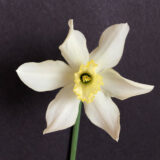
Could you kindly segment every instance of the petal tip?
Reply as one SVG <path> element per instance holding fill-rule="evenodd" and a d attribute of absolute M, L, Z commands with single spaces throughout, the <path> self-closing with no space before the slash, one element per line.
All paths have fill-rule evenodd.
<path fill-rule="evenodd" d="M 117 134 L 116 132 L 115 136 L 112 137 L 117 143 L 119 140 L 120 128 L 117 130 Z"/>
<path fill-rule="evenodd" d="M 21 77 L 23 73 L 20 65 L 16 70 L 15 72 L 16 72 L 18 76 L 22 81 Z"/>
<path fill-rule="evenodd" d="M 152 85 L 149 85 L 148 88 L 148 92 L 151 92 L 154 88 L 156 86 Z"/>
<path fill-rule="evenodd" d="M 154 85 L 150 85 L 150 87 L 152 90 L 156 87 Z"/>
<path fill-rule="evenodd" d="M 44 129 L 43 134 L 44 135 L 48 133 L 50 133 L 46 130 L 48 129 Z"/>
<path fill-rule="evenodd" d="M 73 19 L 69 19 L 68 24 L 71 30 L 72 28 L 73 30 Z"/>
<path fill-rule="evenodd" d="M 120 113 L 119 116 L 117 123 L 117 130 L 116 128 L 115 133 L 112 137 L 117 143 L 119 141 L 119 137 L 121 128 L 120 123 Z"/>
<path fill-rule="evenodd" d="M 128 22 L 124 23 L 124 25 L 129 32 L 129 30 L 130 28 L 128 23 L 126 23 Z"/>
<path fill-rule="evenodd" d="M 16 70 L 16 73 L 19 74 L 20 72 L 20 68 L 19 66 Z"/>
<path fill-rule="evenodd" d="M 74 27 L 73 23 L 73 19 L 70 19 L 68 20 L 69 32 L 66 38 L 63 43 L 59 46 L 59 49 L 62 53 L 63 51 L 63 49 L 65 44 L 67 40 L 70 36 L 70 33 L 73 31 Z"/>
<path fill-rule="evenodd" d="M 127 22 L 123 23 L 127 26 L 129 26 L 129 24 Z"/>
<path fill-rule="evenodd" d="M 152 85 L 147 85 L 145 83 L 143 89 L 147 90 L 146 91 L 146 93 L 151 92 L 154 88 L 156 86 Z"/>
<path fill-rule="evenodd" d="M 120 125 L 117 130 L 114 132 L 109 134 L 112 138 L 114 140 L 117 142 L 119 142 L 120 129 Z M 107 131 L 107 133 L 108 133 L 108 132 Z"/>
<path fill-rule="evenodd" d="M 15 71 L 18 75 L 19 71 L 17 68 Z"/>
<path fill-rule="evenodd" d="M 126 30 L 127 34 L 128 33 L 130 28 L 128 23 L 127 22 L 118 24 L 122 29 Z"/>
<path fill-rule="evenodd" d="M 119 142 L 119 137 L 115 138 L 115 141 L 118 142 Z"/>

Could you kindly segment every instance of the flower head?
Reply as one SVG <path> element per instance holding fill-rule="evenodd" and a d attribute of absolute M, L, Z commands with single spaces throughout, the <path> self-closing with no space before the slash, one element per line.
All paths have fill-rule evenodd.
<path fill-rule="evenodd" d="M 119 110 L 115 103 L 112 101 L 111 97 L 114 97 L 123 100 L 130 97 L 150 92 L 153 88 L 153 86 L 138 83 L 124 78 L 112 68 L 118 64 L 122 56 L 124 46 L 126 37 L 129 31 L 129 27 L 127 23 L 112 25 L 103 32 L 100 38 L 98 47 L 89 54 L 86 44 L 86 40 L 83 34 L 79 31 L 74 29 L 73 24 L 73 20 L 69 20 L 69 32 L 67 37 L 63 43 L 59 48 L 62 55 L 68 63 L 68 64 L 61 61 L 57 61 L 49 60 L 39 63 L 32 62 L 23 64 L 17 69 L 17 73 L 21 80 L 29 87 L 38 92 L 54 90 L 58 88 L 63 87 L 49 105 L 46 114 L 47 127 L 44 131 L 44 134 L 64 129 L 70 127 L 75 124 L 78 113 L 78 105 L 80 101 L 83 101 L 86 114 L 92 123 L 106 131 L 114 140 L 118 141 L 120 130 L 120 115 Z"/>

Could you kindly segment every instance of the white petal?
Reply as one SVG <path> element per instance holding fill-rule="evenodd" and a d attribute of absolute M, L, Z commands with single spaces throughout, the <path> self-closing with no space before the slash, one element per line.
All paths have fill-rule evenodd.
<path fill-rule="evenodd" d="M 122 56 L 125 42 L 126 37 L 129 31 L 129 27 L 127 23 L 124 23 L 120 24 L 116 24 L 111 26 L 104 31 L 101 36 L 99 42 L 99 46 L 94 50 L 92 52 L 90 56 L 90 59 L 93 59 L 98 65 L 97 71 L 98 70 L 102 70 L 105 68 L 111 68 L 117 65 L 120 60 Z"/>
<path fill-rule="evenodd" d="M 104 92 L 106 95 L 110 95 L 111 97 L 115 97 L 122 100 L 126 99 L 130 97 L 139 95 L 147 93 L 151 91 L 154 87 L 155 86 L 143 84 L 135 82 L 132 81 L 122 77 L 121 75 L 112 69 L 108 69 L 99 74 L 101 74 L 102 75 L 104 84 L 102 87 Z"/>
<path fill-rule="evenodd" d="M 43 131 L 44 134 L 56 131 L 65 129 L 70 127 L 74 125 L 75 124 L 78 113 L 79 106 L 80 100 L 79 101 L 73 92 L 73 85 L 69 85 L 60 90 L 55 99 L 49 104 L 46 114 L 47 128 Z"/>
<path fill-rule="evenodd" d="M 62 45 L 59 46 L 59 48 L 61 51 L 61 53 L 62 55 L 69 64 L 74 70 L 78 70 L 80 65 L 83 64 L 85 64 L 89 59 L 89 53 L 86 44 L 86 40 L 84 36 L 80 31 L 76 30 L 74 30 L 73 25 L 73 20 L 69 20 L 69 22 L 68 23 L 70 28 L 69 31 L 67 38 L 65 40 Z"/>
<path fill-rule="evenodd" d="M 48 60 L 40 63 L 31 62 L 22 64 L 16 71 L 18 75 L 23 82 L 25 84 L 29 87 L 36 91 L 42 92 L 43 91 L 48 91 L 56 89 L 64 86 L 72 81 L 73 81 L 73 73 L 71 69 L 68 65 L 61 61 L 56 61 Z"/>
<path fill-rule="evenodd" d="M 106 97 L 103 92 L 98 92 L 93 102 L 88 104 L 86 103 L 84 104 L 85 108 L 85 111 L 88 117 L 92 123 L 106 131 L 113 139 L 117 141 L 119 140 L 120 126 L 120 115 L 119 110 L 116 105 L 111 99 L 110 97 Z"/>

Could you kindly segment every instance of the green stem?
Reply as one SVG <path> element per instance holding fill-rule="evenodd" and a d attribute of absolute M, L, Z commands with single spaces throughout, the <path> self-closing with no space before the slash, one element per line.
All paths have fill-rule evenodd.
<path fill-rule="evenodd" d="M 71 147 L 70 156 L 70 160 L 76 160 L 76 154 L 77 148 L 78 138 L 79 132 L 80 120 L 81 114 L 82 102 L 80 102 L 79 107 L 79 111 L 77 119 L 72 131 L 72 140 Z"/>

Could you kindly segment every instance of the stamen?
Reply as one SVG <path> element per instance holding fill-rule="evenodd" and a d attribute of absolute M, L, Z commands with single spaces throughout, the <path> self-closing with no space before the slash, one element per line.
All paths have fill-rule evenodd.
<path fill-rule="evenodd" d="M 80 78 L 81 78 L 82 83 L 89 83 L 92 79 L 92 78 L 89 74 L 85 73 L 83 74 L 82 74 Z"/>

